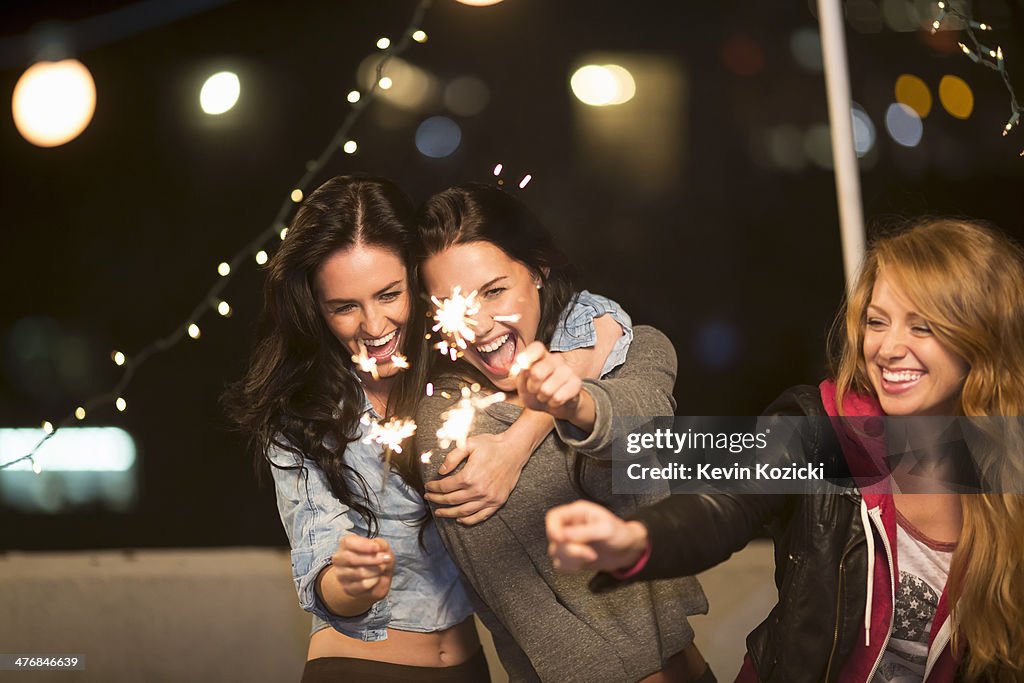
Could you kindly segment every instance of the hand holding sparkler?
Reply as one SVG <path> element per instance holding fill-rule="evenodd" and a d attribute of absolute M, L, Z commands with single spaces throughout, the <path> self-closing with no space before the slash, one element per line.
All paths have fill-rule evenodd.
<path fill-rule="evenodd" d="M 552 353 L 541 342 L 532 342 L 515 360 L 513 371 L 517 378 L 517 390 L 524 407 L 545 412 L 557 419 L 570 422 L 588 432 L 592 429 L 594 420 L 594 402 L 584 389 L 582 379 L 566 362 L 562 354 Z"/>
<path fill-rule="evenodd" d="M 340 540 L 337 552 L 331 558 L 332 570 L 322 579 L 321 592 L 325 592 L 323 583 L 332 582 L 350 598 L 355 600 L 353 610 L 360 607 L 368 600 L 371 604 L 385 597 L 390 589 L 394 568 L 395 558 L 387 541 L 381 538 L 367 538 L 356 535 L 346 535 Z M 355 614 L 365 611 L 367 606 Z"/>
<path fill-rule="evenodd" d="M 640 522 L 623 520 L 604 507 L 590 501 L 582 500 L 553 508 L 546 514 L 546 529 L 549 542 L 548 553 L 556 570 L 566 573 L 573 573 L 589 570 L 613 571 L 626 568 L 636 564 L 647 548 L 648 536 L 646 527 Z"/>

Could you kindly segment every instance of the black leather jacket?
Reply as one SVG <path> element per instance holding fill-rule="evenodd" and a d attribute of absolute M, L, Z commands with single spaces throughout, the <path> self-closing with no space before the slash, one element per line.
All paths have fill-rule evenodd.
<path fill-rule="evenodd" d="M 779 601 L 765 620 L 746 638 L 748 652 L 760 681 L 790 683 L 835 681 L 863 630 L 867 549 L 860 508 L 861 496 L 853 486 L 838 494 L 820 495 L 685 494 L 673 496 L 634 515 L 648 527 L 653 551 L 644 569 L 630 580 L 645 580 L 697 574 L 726 560 L 767 528 L 774 540 Z M 802 440 L 771 456 L 782 462 L 818 461 L 835 471 L 847 470 L 834 430 L 826 416 L 817 387 L 799 386 L 788 390 L 765 411 L 765 415 L 803 415 L 819 417 Z M 606 574 L 598 574 L 591 587 L 601 591 L 618 582 Z"/>

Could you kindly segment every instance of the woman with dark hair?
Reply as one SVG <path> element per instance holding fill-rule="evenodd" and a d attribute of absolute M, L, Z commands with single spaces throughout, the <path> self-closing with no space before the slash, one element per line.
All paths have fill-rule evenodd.
<path fill-rule="evenodd" d="M 596 379 L 584 379 L 548 347 L 563 331 L 573 334 L 572 313 L 578 305 L 601 299 L 575 289 L 569 264 L 548 233 L 523 204 L 497 188 L 476 184 L 450 188 L 427 201 L 420 220 L 423 254 L 418 268 L 427 292 L 441 301 L 456 292 L 475 292 L 481 308 L 474 315 L 476 337 L 455 364 L 438 357 L 432 369 L 433 394 L 419 401 L 417 448 L 434 454 L 423 466 L 428 501 L 432 504 L 440 535 L 473 590 L 478 613 L 491 632 L 511 681 L 659 681 L 714 680 L 693 644 L 686 615 L 706 612 L 706 602 L 698 583 L 691 578 L 631 586 L 607 595 L 593 596 L 581 579 L 556 575 L 545 553 L 544 514 L 549 507 L 587 495 L 607 502 L 626 514 L 658 498 L 612 494 L 610 452 L 614 417 L 672 415 L 676 357 L 670 341 L 654 328 L 638 327 L 618 345 Z M 448 413 L 463 387 L 475 387 L 484 393 L 505 392 L 505 400 L 492 404 L 475 417 L 475 433 L 501 432 L 526 409 L 541 411 L 556 419 L 555 432 L 547 436 L 525 466 L 508 500 L 490 519 L 472 527 L 445 518 L 443 506 L 461 504 L 459 470 L 442 477 L 452 469 L 434 434 L 443 433 Z M 516 373 L 529 359 L 533 363 Z"/>
<path fill-rule="evenodd" d="M 304 201 L 267 269 L 261 325 L 247 375 L 224 394 L 230 417 L 248 434 L 260 471 L 271 469 L 279 511 L 290 542 L 293 574 L 301 606 L 314 615 L 304 680 L 438 681 L 454 683 L 486 680 L 489 676 L 471 616 L 472 610 L 455 568 L 440 541 L 423 499 L 418 463 L 405 457 L 387 457 L 381 445 L 371 442 L 372 424 L 403 414 L 395 408 L 415 387 L 409 370 L 423 366 L 426 342 L 419 328 L 424 308 L 414 273 L 407 266 L 416 248 L 412 203 L 393 183 L 379 178 L 347 176 L 328 180 Z M 482 519 L 503 503 L 540 433 L 551 428 L 532 417 L 488 441 L 470 440 L 460 454 L 477 479 L 458 490 L 470 500 L 451 513 L 469 522 Z M 590 347 L 567 354 L 586 367 L 612 346 L 611 337 L 595 337 Z M 593 329 L 607 326 L 587 311 L 579 311 Z"/>
<path fill-rule="evenodd" d="M 1024 407 L 1024 250 L 1001 234 L 976 220 L 928 219 L 875 241 L 836 327 L 833 377 L 817 387 L 789 388 L 765 413 L 770 416 L 822 416 L 804 438 L 775 446 L 758 462 L 820 463 L 826 471 L 852 473 L 853 483 L 830 494 L 754 495 L 744 492 L 677 496 L 636 513 L 629 522 L 591 502 L 581 501 L 550 511 L 548 521 L 552 559 L 563 571 L 602 570 L 633 581 L 699 573 L 725 560 L 767 526 L 774 536 L 779 603 L 747 639 L 748 653 L 738 681 L 832 682 L 977 681 L 1024 681 L 1024 511 L 1021 418 Z M 602 574 L 599 584 L 619 585 L 611 575 Z M 952 480 L 947 475 L 958 470 L 972 473 Z"/>

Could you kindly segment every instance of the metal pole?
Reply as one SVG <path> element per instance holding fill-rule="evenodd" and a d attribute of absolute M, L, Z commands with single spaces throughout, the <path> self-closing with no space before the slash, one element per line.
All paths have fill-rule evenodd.
<path fill-rule="evenodd" d="M 851 291 L 864 254 L 865 236 L 858 164 L 854 144 L 851 113 L 851 101 L 848 65 L 841 0 L 817 0 L 820 31 L 824 61 L 830 128 L 846 286 L 847 292 Z"/>

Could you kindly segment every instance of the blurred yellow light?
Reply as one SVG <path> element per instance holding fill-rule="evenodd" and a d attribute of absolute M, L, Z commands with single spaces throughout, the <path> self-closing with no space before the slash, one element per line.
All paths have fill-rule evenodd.
<path fill-rule="evenodd" d="M 304 195 L 301 189 L 294 189 L 291 193 L 291 199 L 294 203 L 298 203 L 302 201 Z"/>
<path fill-rule="evenodd" d="M 193 339 L 198 339 L 201 334 L 200 328 L 194 323 L 190 323 L 187 330 L 188 335 Z"/>
<path fill-rule="evenodd" d="M 51 434 L 54 430 L 52 423 L 48 421 L 44 420 L 42 423 L 42 428 L 46 434 Z"/>
<path fill-rule="evenodd" d="M 968 84 L 962 79 L 953 75 L 944 75 L 939 84 L 939 98 L 945 110 L 952 116 L 959 119 L 967 119 L 972 115 L 974 104 L 974 95 Z"/>
<path fill-rule="evenodd" d="M 217 307 L 218 313 L 223 316 L 226 317 L 230 316 L 232 310 L 229 304 L 225 301 L 220 301 Z"/>
<path fill-rule="evenodd" d="M 125 411 L 126 407 L 126 402 L 124 398 L 118 397 L 115 403 L 117 410 L 121 412 Z"/>
<path fill-rule="evenodd" d="M 96 103 L 96 88 L 90 72 L 80 61 L 70 59 L 57 62 L 39 62 L 28 68 L 19 79 L 14 89 L 12 101 L 12 112 L 15 124 L 20 134 L 29 142 L 40 147 L 55 147 L 71 141 L 83 132 L 94 115 Z"/>
<path fill-rule="evenodd" d="M 895 95 L 896 101 L 913 109 L 922 120 L 930 113 L 933 104 L 932 96 L 928 87 L 921 78 L 908 74 L 903 74 L 897 80 L 895 86 Z"/>
<path fill-rule="evenodd" d="M 629 71 L 619 65 L 610 64 L 606 65 L 586 65 L 575 71 L 570 80 L 570 85 L 574 94 L 581 102 L 593 106 L 605 106 L 622 104 L 630 100 L 634 97 L 636 89 L 635 82 Z"/>
<path fill-rule="evenodd" d="M 261 250 L 255 256 L 257 264 L 262 265 L 266 264 L 268 260 L 268 255 L 266 251 Z"/>
<path fill-rule="evenodd" d="M 284 229 L 283 227 L 279 234 L 282 241 L 286 238 L 288 232 L 288 228 L 286 226 Z"/>
<path fill-rule="evenodd" d="M 78 406 L 75 411 L 75 417 L 79 420 L 84 420 L 86 416 L 86 412 L 84 407 Z"/>
<path fill-rule="evenodd" d="M 379 80 L 378 84 L 381 89 L 386 90 L 390 89 L 394 83 L 390 77 L 384 76 Z"/>
<path fill-rule="evenodd" d="M 240 96 L 240 82 L 238 76 L 231 72 L 224 71 L 214 74 L 207 79 L 201 89 L 200 96 L 200 104 L 203 111 L 210 115 L 219 115 L 225 113 L 234 107 Z"/>
<path fill-rule="evenodd" d="M 349 140 L 344 143 L 343 148 L 344 152 L 349 154 L 353 154 L 357 151 L 358 147 L 357 143 L 353 140 Z"/>
<path fill-rule="evenodd" d="M 125 355 L 119 351 L 114 351 L 111 355 L 112 360 L 116 365 L 121 366 L 125 363 L 126 359 Z"/>
<path fill-rule="evenodd" d="M 230 274 L 230 265 L 226 262 L 221 262 L 218 266 L 218 273 L 222 276 L 226 276 Z"/>
<path fill-rule="evenodd" d="M 427 39 L 427 35 L 423 30 L 418 30 L 413 32 L 412 36 L 413 40 L 419 43 L 424 43 Z"/>
<path fill-rule="evenodd" d="M 353 90 L 348 93 L 347 98 L 348 103 L 355 103 L 359 101 L 361 96 L 359 92 L 355 90 Z"/>
<path fill-rule="evenodd" d="M 386 37 L 382 37 L 377 41 L 376 45 L 378 49 L 385 50 L 390 47 L 391 43 L 390 39 Z"/>

